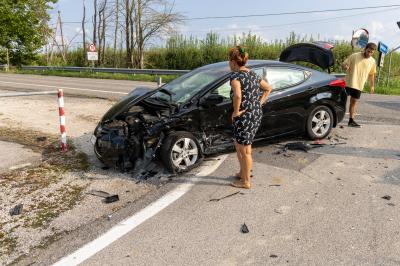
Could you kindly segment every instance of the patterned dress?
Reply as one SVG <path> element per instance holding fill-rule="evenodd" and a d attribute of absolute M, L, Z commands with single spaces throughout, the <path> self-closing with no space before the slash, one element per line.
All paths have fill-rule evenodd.
<path fill-rule="evenodd" d="M 230 81 L 236 80 L 240 81 L 242 98 L 241 97 L 240 111 L 245 110 L 241 115 L 233 119 L 234 138 L 238 144 L 245 145 L 251 145 L 258 129 L 261 123 L 262 115 L 262 110 L 260 100 L 259 100 L 261 95 L 260 84 L 261 79 L 255 72 L 251 71 L 239 71 L 237 72 L 232 72 L 230 77 Z M 233 99 L 233 92 L 231 89 L 231 99 Z"/>

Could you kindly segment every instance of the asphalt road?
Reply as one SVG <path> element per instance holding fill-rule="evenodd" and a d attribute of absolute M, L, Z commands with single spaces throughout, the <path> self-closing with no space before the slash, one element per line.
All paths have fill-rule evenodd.
<path fill-rule="evenodd" d="M 34 75 L 16 74 L 8 74 L 0 73 L 0 90 L 7 90 L 15 92 L 52 91 L 52 90 L 56 91 L 60 88 L 64 90 L 64 94 L 69 95 L 77 95 L 113 99 L 119 99 L 137 87 L 143 86 L 156 88 L 157 86 L 156 82 L 144 82 L 121 80 L 100 79 L 78 78 L 47 76 Z"/>
<path fill-rule="evenodd" d="M 254 148 L 253 188 L 249 190 L 238 190 L 228 185 L 234 179 L 230 176 L 239 168 L 234 153 L 230 154 L 218 169 L 209 176 L 200 176 L 191 190 L 165 209 L 88 259 L 81 265 L 400 265 L 400 138 L 398 133 L 400 129 L 400 97 L 363 94 L 357 120 L 364 126 L 359 129 L 349 128 L 344 121 L 333 131 L 330 140 L 325 140 L 326 146 L 314 149 L 306 153 L 302 151 L 282 151 L 282 141 L 293 141 L 288 139 L 275 143 L 260 143 Z M 138 211 L 179 184 L 194 180 L 192 175 L 175 178 L 157 193 L 132 204 L 114 215 L 111 220 L 104 219 L 75 232 L 71 232 L 45 250 L 39 252 L 21 264 L 47 265 L 57 261 L 108 230 L 115 224 Z M 96 89 L 106 87 L 102 80 L 81 80 L 53 77 L 40 77 L 38 82 L 73 82 L 84 90 L 86 82 Z M 246 234 L 239 232 L 243 222 L 247 225 L 250 232 Z M 209 201 L 239 192 L 235 195 L 216 201 Z M 59 83 L 69 87 L 74 83 Z M 4 81 L 6 76 L 1 75 L 0 80 Z M 382 199 L 389 194 L 390 200 Z M 95 81 L 101 84 L 94 87 Z"/>
<path fill-rule="evenodd" d="M 338 139 L 338 141 L 325 143 L 343 143 L 336 145 L 328 145 L 305 153 L 301 151 L 282 152 L 280 144 L 260 145 L 254 149 L 254 188 L 250 190 L 239 190 L 228 186 L 237 167 L 234 153 L 210 176 L 203 176 L 192 190 L 166 209 L 89 259 L 82 265 L 400 265 L 400 186 L 400 152 L 399 121 L 391 118 L 400 111 L 400 97 L 375 96 L 363 95 L 363 102 L 358 119 L 364 126 L 360 129 L 349 128 L 344 122 L 334 131 L 331 140 Z M 244 222 L 250 231 L 247 235 L 239 232 Z M 210 201 L 238 192 L 242 192 L 219 201 Z M 386 195 L 391 196 L 391 200 L 382 199 Z"/>

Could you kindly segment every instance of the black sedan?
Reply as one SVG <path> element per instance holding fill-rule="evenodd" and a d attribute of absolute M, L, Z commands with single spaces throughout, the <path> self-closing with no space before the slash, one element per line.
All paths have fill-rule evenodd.
<path fill-rule="evenodd" d="M 159 157 L 170 172 L 181 172 L 191 169 L 206 155 L 223 151 L 233 146 L 232 137 L 232 127 L 230 119 L 232 112 L 232 103 L 230 97 L 229 67 L 227 62 L 220 62 L 198 68 L 157 89 L 137 88 L 111 108 L 102 118 L 94 132 L 94 147 L 97 157 L 107 165 L 124 169 L 142 168 L 155 157 Z M 299 61 L 306 61 L 327 69 L 333 65 L 333 55 L 326 43 L 315 43 L 313 44 L 299 44 L 289 47 L 281 54 L 280 61 L 258 60 L 250 60 L 247 66 L 270 83 L 273 89 L 267 102 L 263 108 L 263 119 L 255 140 L 274 138 L 285 135 L 294 135 L 305 134 L 312 139 L 321 139 L 326 137 L 330 132 L 344 117 L 347 97 L 345 90 L 345 82 L 330 74 L 286 62 Z"/>

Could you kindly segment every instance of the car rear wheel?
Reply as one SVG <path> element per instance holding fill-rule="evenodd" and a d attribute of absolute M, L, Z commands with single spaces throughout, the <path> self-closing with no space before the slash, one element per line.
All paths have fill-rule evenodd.
<path fill-rule="evenodd" d="M 333 123 L 334 117 L 331 110 L 326 106 L 317 106 L 311 111 L 309 116 L 307 120 L 306 130 L 309 137 L 314 140 L 315 139 L 321 139 L 326 137 L 330 132 L 333 126 Z"/>
<path fill-rule="evenodd" d="M 167 137 L 161 149 L 161 157 L 164 164 L 169 171 L 175 173 L 184 172 L 189 170 L 193 168 L 199 161 L 201 157 L 201 153 L 200 148 L 197 141 L 193 135 L 187 132 L 175 132 Z"/>

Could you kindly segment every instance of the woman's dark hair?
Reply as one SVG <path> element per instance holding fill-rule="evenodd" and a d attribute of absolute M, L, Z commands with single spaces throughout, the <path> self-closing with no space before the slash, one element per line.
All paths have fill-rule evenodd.
<path fill-rule="evenodd" d="M 229 49 L 229 59 L 230 61 L 234 61 L 236 62 L 238 66 L 245 66 L 248 60 L 248 54 L 243 46 L 237 46 Z"/>

